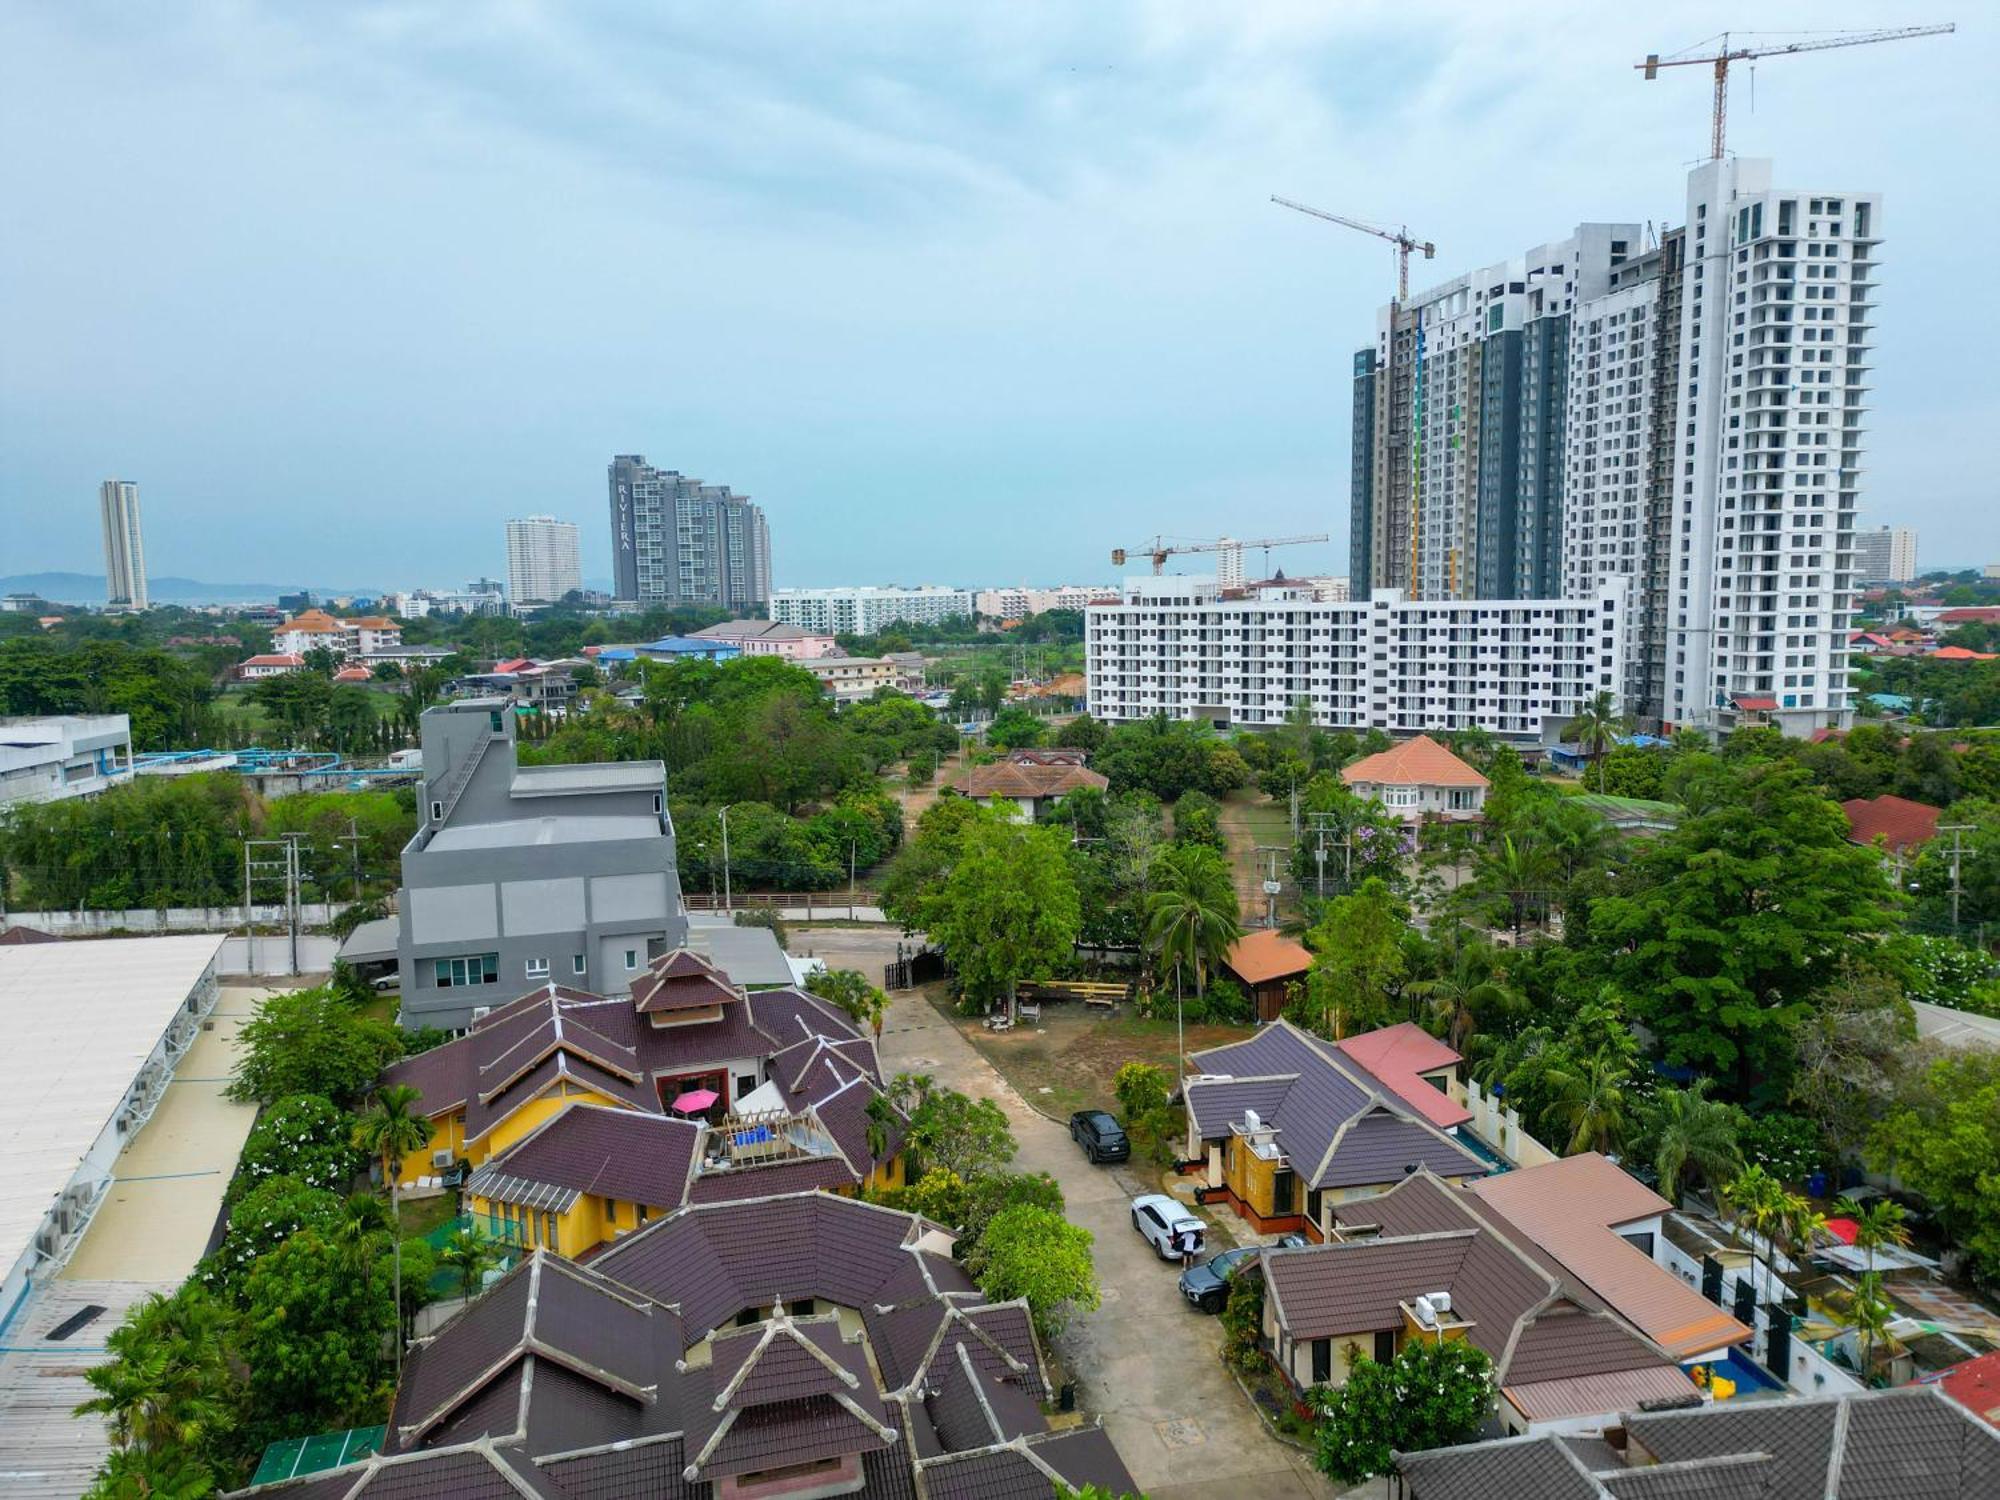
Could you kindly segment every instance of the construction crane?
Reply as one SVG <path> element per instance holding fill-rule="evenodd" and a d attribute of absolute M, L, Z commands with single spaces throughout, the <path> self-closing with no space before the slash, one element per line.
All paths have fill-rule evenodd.
<path fill-rule="evenodd" d="M 1197 542 L 1170 542 L 1161 535 L 1132 549 L 1114 548 L 1110 557 L 1114 566 L 1123 566 L 1131 552 L 1150 555 L 1153 576 L 1161 575 L 1165 560 L 1172 555 L 1219 552 L 1232 549 L 1261 548 L 1265 550 L 1267 568 L 1269 550 L 1276 547 L 1327 542 L 1330 538 L 1326 533 L 1248 540 L 1225 539 Z"/>
<path fill-rule="evenodd" d="M 1398 304 L 1407 302 L 1409 285 L 1408 268 L 1410 252 L 1418 249 L 1427 260 L 1435 257 L 1435 244 L 1414 239 L 1405 226 L 1393 230 L 1325 211 L 1273 194 L 1270 201 L 1278 205 L 1386 240 L 1397 247 L 1398 285 Z"/>
<path fill-rule="evenodd" d="M 1731 33 L 1721 33 L 1719 51 L 1695 56 L 1649 54 L 1643 62 L 1635 65 L 1649 81 L 1657 78 L 1662 68 L 1697 65 L 1712 65 L 1714 91 L 1710 158 L 1719 160 L 1724 156 L 1728 73 L 1730 63 L 1955 32 L 1954 23 L 1875 30 L 1824 34 L 1804 40 L 1769 46 L 1730 46 Z M 1738 33 L 1750 36 L 1773 34 L 1769 33 Z"/>

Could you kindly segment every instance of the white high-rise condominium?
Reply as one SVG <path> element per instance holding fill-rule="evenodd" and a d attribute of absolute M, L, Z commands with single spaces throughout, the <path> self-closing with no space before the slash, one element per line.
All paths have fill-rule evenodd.
<path fill-rule="evenodd" d="M 508 582 L 510 599 L 515 606 L 554 603 L 582 587 L 577 525 L 547 516 L 535 516 L 507 521 Z"/>
<path fill-rule="evenodd" d="M 119 480 L 105 480 L 99 489 L 107 588 L 108 605 L 143 610 L 150 607 L 141 524 L 137 483 Z"/>
<path fill-rule="evenodd" d="M 1223 588 L 1240 588 L 1244 582 L 1243 544 L 1233 538 L 1225 537 L 1220 539 L 1216 560 L 1218 584 Z"/>
<path fill-rule="evenodd" d="M 1729 159 L 1707 162 L 1690 173 L 1679 358 L 1673 395 L 1668 598 L 1664 635 L 1664 718 L 1671 724 L 1722 729 L 1767 719 L 1795 735 L 1851 722 L 1847 643 L 1854 597 L 1853 541 L 1864 415 L 1871 381 L 1873 297 L 1881 229 L 1879 196 L 1774 189 L 1768 160 Z"/>

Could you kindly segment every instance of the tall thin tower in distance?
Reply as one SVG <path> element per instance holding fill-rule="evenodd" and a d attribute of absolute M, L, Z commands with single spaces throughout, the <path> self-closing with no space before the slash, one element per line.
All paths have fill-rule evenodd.
<path fill-rule="evenodd" d="M 137 483 L 113 479 L 100 484 L 100 504 L 103 535 L 108 606 L 143 610 L 150 608 Z"/>

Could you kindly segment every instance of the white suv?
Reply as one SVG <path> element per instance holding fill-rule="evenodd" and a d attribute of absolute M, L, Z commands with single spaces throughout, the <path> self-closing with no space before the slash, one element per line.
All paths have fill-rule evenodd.
<path fill-rule="evenodd" d="M 1134 1199 L 1131 1208 L 1132 1221 L 1135 1229 L 1149 1242 L 1162 1259 L 1171 1261 L 1183 1259 L 1184 1254 L 1200 1254 L 1203 1248 L 1204 1224 L 1168 1194 L 1147 1194 Z"/>

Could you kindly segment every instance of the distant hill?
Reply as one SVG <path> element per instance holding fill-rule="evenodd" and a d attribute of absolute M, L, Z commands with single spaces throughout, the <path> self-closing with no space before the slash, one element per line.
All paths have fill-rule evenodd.
<path fill-rule="evenodd" d="M 154 603 L 189 604 L 221 604 L 274 603 L 281 593 L 297 593 L 302 586 L 258 583 L 212 583 L 175 576 L 156 576 L 149 579 L 149 594 Z M 32 593 L 56 603 L 102 605 L 107 597 L 105 576 L 55 571 L 0 576 L 0 593 Z M 373 592 L 314 587 L 314 594 Z"/>

